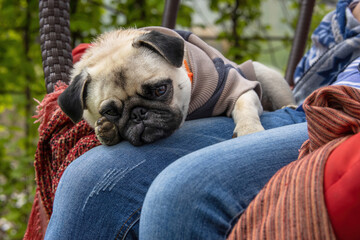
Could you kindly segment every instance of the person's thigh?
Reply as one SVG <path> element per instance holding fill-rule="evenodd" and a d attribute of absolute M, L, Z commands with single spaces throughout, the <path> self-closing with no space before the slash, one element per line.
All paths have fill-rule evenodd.
<path fill-rule="evenodd" d="M 225 239 L 234 222 L 277 170 L 289 163 L 297 159 L 299 149 L 308 136 L 306 123 L 300 123 L 248 135 L 216 144 L 187 155 L 181 158 L 162 171 L 152 184 L 146 196 L 142 211 L 140 223 L 140 238 L 145 240 L 178 239 Z"/>
<path fill-rule="evenodd" d="M 302 111 L 298 111 L 294 109 L 287 107 L 285 107 L 285 108 L 277 110 L 273 112 L 264 112 L 260 117 L 260 119 L 265 130 L 283 126 L 288 125 L 294 124 L 301 123 L 306 121 L 305 113 Z"/>
<path fill-rule="evenodd" d="M 171 136 L 155 143 L 137 147 L 125 142 L 110 147 L 106 146 L 99 146 L 89 151 L 71 163 L 65 171 L 61 179 L 55 195 L 53 213 L 46 234 L 46 239 L 125 239 L 138 239 L 138 222 L 140 215 L 140 210 L 147 190 L 154 178 L 169 164 L 184 155 L 202 148 L 231 138 L 234 127 L 233 119 L 224 117 L 189 121 Z"/>

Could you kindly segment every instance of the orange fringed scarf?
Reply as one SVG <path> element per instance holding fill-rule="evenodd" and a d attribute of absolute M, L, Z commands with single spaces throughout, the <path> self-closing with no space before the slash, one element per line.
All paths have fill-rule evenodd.
<path fill-rule="evenodd" d="M 354 88 L 342 86 L 330 86 L 318 90 L 306 99 L 303 106 L 307 117 L 309 134 L 309 138 L 300 149 L 299 159 L 279 170 L 256 197 L 241 216 L 228 237 L 229 240 L 252 239 L 336 239 L 327 211 L 324 198 L 323 183 L 324 169 L 326 161 L 331 152 L 341 143 L 356 133 L 360 132 L 360 92 Z"/>

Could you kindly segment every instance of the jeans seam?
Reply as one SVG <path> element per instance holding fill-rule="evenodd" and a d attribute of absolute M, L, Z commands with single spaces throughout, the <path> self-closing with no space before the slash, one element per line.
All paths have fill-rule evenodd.
<path fill-rule="evenodd" d="M 124 240 L 132 227 L 139 221 L 140 217 L 141 216 L 138 217 L 132 221 L 128 228 L 126 230 L 122 239 Z"/>
<path fill-rule="evenodd" d="M 115 238 L 115 240 L 119 240 L 120 238 L 121 231 L 122 231 L 124 227 L 127 222 L 128 221 L 137 213 L 141 210 L 141 207 L 136 210 L 136 211 L 131 214 L 121 227 L 117 234 Z M 129 227 L 128 226 L 125 232 L 126 233 L 130 230 L 128 229 L 131 228 L 133 226 L 134 222 L 138 221 L 140 219 L 138 218 L 137 218 L 130 223 L 132 224 L 129 224 Z M 125 239 L 123 238 L 127 236 L 126 235 L 125 233 L 124 236 L 120 239 Z"/>

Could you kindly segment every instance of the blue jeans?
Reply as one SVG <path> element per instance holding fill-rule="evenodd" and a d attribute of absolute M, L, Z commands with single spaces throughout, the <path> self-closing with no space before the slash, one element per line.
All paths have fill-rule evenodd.
<path fill-rule="evenodd" d="M 300 123 L 245 136 L 230 140 L 202 149 L 178 159 L 158 175 L 149 189 L 144 202 L 140 222 L 140 239 L 148 240 L 183 239 L 225 239 L 240 215 L 252 200 L 275 173 L 279 169 L 297 158 L 301 143 L 307 139 L 307 123 Z"/>
<path fill-rule="evenodd" d="M 61 178 L 55 197 L 53 211 L 46 234 L 46 239 L 138 239 L 139 231 L 139 219 L 145 196 L 152 182 L 165 168 L 178 159 L 181 166 L 178 171 L 183 172 L 190 159 L 198 158 L 198 162 L 205 161 L 212 154 L 206 165 L 215 167 L 211 170 L 216 177 L 225 174 L 227 184 L 223 183 L 220 189 L 216 190 L 220 182 L 215 181 L 214 185 L 209 184 L 206 189 L 199 189 L 214 201 L 199 203 L 203 200 L 196 197 L 192 203 L 202 207 L 206 216 L 192 216 L 187 224 L 198 234 L 211 235 L 215 233 L 214 238 L 227 232 L 232 220 L 237 217 L 276 170 L 291 161 L 296 159 L 299 147 L 307 137 L 306 123 L 294 125 L 257 133 L 231 140 L 234 124 L 231 118 L 217 117 L 207 119 L 195 120 L 186 122 L 183 127 L 167 138 L 145 146 L 135 147 L 125 142 L 110 147 L 106 146 L 99 146 L 89 151 L 70 164 Z M 175 212 L 159 212 L 162 205 L 155 204 L 152 212 L 151 205 L 157 200 L 154 195 L 158 194 L 163 187 L 170 188 L 159 197 L 159 201 L 165 201 L 168 196 L 174 188 L 174 196 L 180 193 L 177 191 L 185 186 L 181 182 L 175 167 L 171 166 L 156 179 L 164 179 L 171 172 L 178 181 L 173 186 L 171 176 L 163 185 L 157 180 L 151 188 L 154 194 L 149 192 L 146 203 L 146 211 L 143 216 L 141 233 L 144 239 L 159 239 L 155 233 L 154 228 L 163 229 L 166 234 L 166 225 L 155 225 L 148 222 L 161 223 L 167 217 L 176 216 L 177 221 L 188 221 L 185 215 L 183 219 Z M 211 224 L 198 229 L 198 220 L 207 217 L 219 217 L 208 215 L 215 203 L 218 211 L 225 211 L 226 207 L 231 208 L 225 212 L 227 225 L 219 230 L 211 228 L 219 226 Z M 305 121 L 302 115 L 292 120 L 289 114 L 282 111 L 267 114 L 277 116 L 284 114 L 284 121 L 270 121 L 271 117 L 263 123 L 268 128 Z M 205 180 L 202 175 L 196 175 L 197 170 L 193 169 L 188 176 L 193 174 L 191 184 L 200 184 Z M 223 198 L 228 193 L 234 193 L 227 197 L 238 200 L 237 204 L 227 199 L 223 202 L 216 202 Z M 228 171 L 234 165 L 238 165 L 239 173 Z M 190 209 L 180 209 L 187 216 Z M 193 164 L 202 171 L 202 164 Z M 174 235 L 164 237 L 163 239 L 174 239 Z M 170 203 L 164 207 L 172 208 Z M 175 229 L 171 234 L 178 234 Z M 227 166 L 233 158 L 232 165 Z M 160 213 L 157 218 L 152 216 Z M 238 175 L 243 175 L 240 181 Z M 212 193 L 209 188 L 215 188 Z M 213 152 L 221 149 L 220 153 Z"/>

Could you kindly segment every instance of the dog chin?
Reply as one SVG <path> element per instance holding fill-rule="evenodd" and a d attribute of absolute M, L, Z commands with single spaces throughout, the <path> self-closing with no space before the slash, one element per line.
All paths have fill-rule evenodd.
<path fill-rule="evenodd" d="M 183 119 L 181 114 L 172 112 L 173 113 L 167 112 L 169 113 L 167 117 L 151 119 L 144 120 L 136 123 L 132 121 L 129 121 L 120 133 L 121 137 L 129 141 L 132 145 L 139 146 L 145 144 L 151 143 L 158 140 L 169 136 L 180 127 L 183 121 L 181 120 Z"/>
<path fill-rule="evenodd" d="M 129 141 L 132 145 L 139 146 L 157 141 L 158 140 L 167 137 L 173 133 L 176 129 L 169 129 L 165 130 L 160 128 L 148 127 L 147 127 L 143 124 L 138 124 L 136 125 L 131 127 L 127 129 L 127 130 L 124 134 L 124 138 Z"/>

